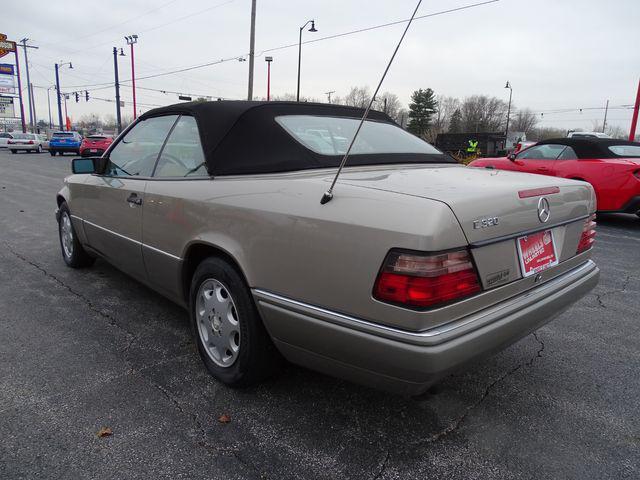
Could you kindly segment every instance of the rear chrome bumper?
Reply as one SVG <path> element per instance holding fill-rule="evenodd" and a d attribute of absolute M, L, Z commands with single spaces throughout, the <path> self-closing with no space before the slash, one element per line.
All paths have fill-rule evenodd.
<path fill-rule="evenodd" d="M 407 331 L 385 326 L 286 298 L 264 290 L 254 289 L 253 294 L 267 329 L 281 353 L 292 362 L 332 375 L 397 393 L 415 395 L 423 392 L 438 379 L 472 361 L 503 349 L 550 321 L 597 285 L 600 271 L 592 260 L 588 261 L 533 289 L 473 314 L 436 328 L 418 332 Z"/>

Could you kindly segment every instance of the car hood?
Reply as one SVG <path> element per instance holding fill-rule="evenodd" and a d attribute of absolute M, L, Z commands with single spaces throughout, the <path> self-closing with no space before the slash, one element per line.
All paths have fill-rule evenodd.
<path fill-rule="evenodd" d="M 361 170 L 351 169 L 342 172 L 339 183 L 391 192 L 439 201 L 448 205 L 456 216 L 469 242 L 474 243 L 520 232 L 541 229 L 548 225 L 555 225 L 588 215 L 596 210 L 594 190 L 588 183 L 546 176 L 498 170 L 471 168 L 455 165 L 445 166 L 412 166 Z M 551 214 L 547 222 L 541 222 L 538 216 L 538 203 L 541 197 L 533 190 L 558 187 L 558 193 L 544 194 L 549 202 Z M 497 223 L 491 220 L 492 225 L 482 227 L 482 219 L 496 219 Z M 339 184 L 335 192 L 339 196 Z"/>

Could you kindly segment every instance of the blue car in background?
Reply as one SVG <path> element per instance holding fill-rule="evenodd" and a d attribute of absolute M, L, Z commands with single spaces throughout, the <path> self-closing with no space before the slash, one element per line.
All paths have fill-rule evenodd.
<path fill-rule="evenodd" d="M 55 156 L 58 152 L 61 156 L 66 152 L 70 152 L 80 155 L 80 148 L 83 137 L 78 132 L 72 131 L 58 131 L 54 132 L 49 142 L 49 151 L 51 156 Z"/>

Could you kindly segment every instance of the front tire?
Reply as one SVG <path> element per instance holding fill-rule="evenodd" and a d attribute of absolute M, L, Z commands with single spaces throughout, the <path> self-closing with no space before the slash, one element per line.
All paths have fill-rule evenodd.
<path fill-rule="evenodd" d="M 210 374 L 227 385 L 234 387 L 244 387 L 258 383 L 270 376 L 276 371 L 280 358 L 263 324 L 245 281 L 235 268 L 224 260 L 217 257 L 210 257 L 202 262 L 197 268 L 192 279 L 190 291 L 190 312 L 192 331 L 201 357 Z"/>
<path fill-rule="evenodd" d="M 71 221 L 71 217 L 69 209 L 65 201 L 60 205 L 59 226 L 59 236 L 63 259 L 67 265 L 73 268 L 80 268 L 90 266 L 95 262 L 95 258 L 91 256 L 84 250 L 77 237 L 75 230 Z"/>

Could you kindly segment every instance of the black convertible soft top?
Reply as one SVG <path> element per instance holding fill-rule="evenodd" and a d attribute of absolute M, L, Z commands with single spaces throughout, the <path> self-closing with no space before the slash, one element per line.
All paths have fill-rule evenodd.
<path fill-rule="evenodd" d="M 325 155 L 314 152 L 297 141 L 276 122 L 275 117 L 283 115 L 304 115 L 361 118 L 364 113 L 364 109 L 328 104 L 287 102 L 227 101 L 181 103 L 154 109 L 143 114 L 140 119 L 173 114 L 192 115 L 197 122 L 209 173 L 215 175 L 270 173 L 339 166 L 342 155 Z M 350 157 L 348 165 L 363 165 L 401 163 L 451 163 L 455 161 L 445 154 L 359 154 Z M 371 110 L 367 119 L 396 125 L 392 119 L 384 113 Z"/>
<path fill-rule="evenodd" d="M 617 145 L 625 145 L 640 146 L 640 143 L 624 140 L 614 139 L 581 137 L 577 138 L 571 138 L 560 138 L 550 139 L 538 142 L 536 145 L 551 144 L 557 144 L 571 147 L 575 152 L 579 159 L 621 158 L 607 147 Z"/>

